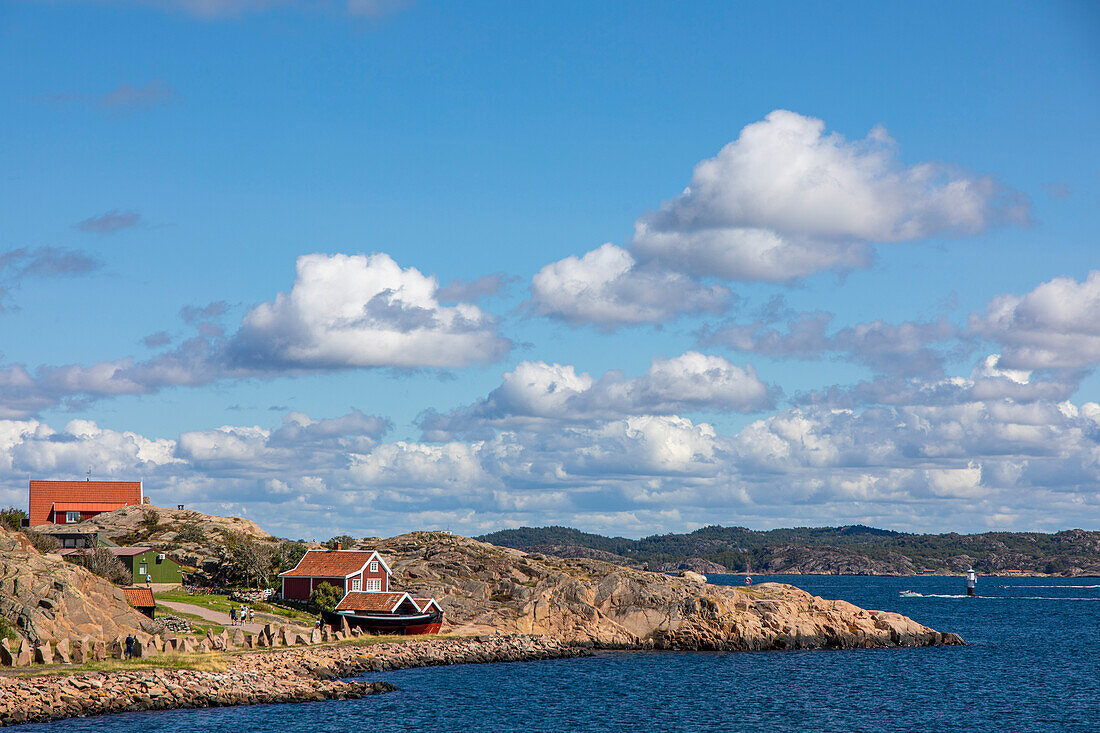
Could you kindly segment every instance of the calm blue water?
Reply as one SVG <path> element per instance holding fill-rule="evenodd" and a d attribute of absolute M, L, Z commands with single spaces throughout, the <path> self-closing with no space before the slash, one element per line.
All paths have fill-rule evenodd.
<path fill-rule="evenodd" d="M 982 578 L 978 598 L 946 597 L 963 592 L 962 578 L 878 578 L 817 576 L 754 578 L 790 582 L 823 597 L 844 599 L 865 607 L 897 611 L 940 630 L 958 632 L 972 644 L 966 647 L 890 650 L 734 653 L 603 653 L 591 658 L 528 663 L 425 668 L 370 676 L 394 682 L 402 691 L 360 700 L 275 706 L 133 714 L 21 727 L 27 731 L 269 732 L 274 731 L 524 731 L 857 731 L 966 729 L 976 731 L 1100 731 L 1100 579 Z M 918 598 L 898 597 L 905 588 L 930 595 Z M 741 576 L 715 577 L 711 581 L 740 584 Z"/>

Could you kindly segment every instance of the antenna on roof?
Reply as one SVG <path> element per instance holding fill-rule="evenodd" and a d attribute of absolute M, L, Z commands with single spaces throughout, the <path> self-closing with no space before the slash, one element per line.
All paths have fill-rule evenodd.
<path fill-rule="evenodd" d="M 92 470 L 90 466 L 87 471 L 86 481 L 90 481 L 90 478 Z"/>

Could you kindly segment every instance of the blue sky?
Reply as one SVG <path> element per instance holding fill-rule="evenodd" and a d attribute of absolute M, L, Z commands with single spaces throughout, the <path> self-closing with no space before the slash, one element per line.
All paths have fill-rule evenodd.
<path fill-rule="evenodd" d="M 143 477 L 154 501 L 244 514 L 285 535 L 380 534 L 435 526 L 472 534 L 503 527 L 557 523 L 631 536 L 714 523 L 768 526 L 862 522 L 910 530 L 1057 529 L 1100 521 L 1100 278 L 1095 246 L 1100 229 L 1100 13 L 1091 3 L 833 4 L 642 3 L 629 5 L 267 0 L 20 0 L 0 3 L 0 504 L 24 502 L 27 478 Z"/>

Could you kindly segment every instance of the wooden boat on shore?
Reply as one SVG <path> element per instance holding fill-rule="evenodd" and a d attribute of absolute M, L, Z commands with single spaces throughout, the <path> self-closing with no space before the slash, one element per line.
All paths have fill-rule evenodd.
<path fill-rule="evenodd" d="M 324 611 L 322 617 L 325 623 L 338 628 L 346 621 L 348 626 L 372 633 L 383 634 L 416 635 L 438 633 L 442 625 L 443 611 L 435 599 L 414 599 L 406 593 L 364 592 L 349 592 L 340 602 L 332 612 Z"/>

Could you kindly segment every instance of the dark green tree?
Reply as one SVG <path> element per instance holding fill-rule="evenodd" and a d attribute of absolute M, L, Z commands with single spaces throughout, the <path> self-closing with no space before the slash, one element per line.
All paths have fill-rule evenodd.
<path fill-rule="evenodd" d="M 328 583 L 322 583 L 314 588 L 310 595 L 310 603 L 314 610 L 332 611 L 344 596 L 339 589 Z"/>

